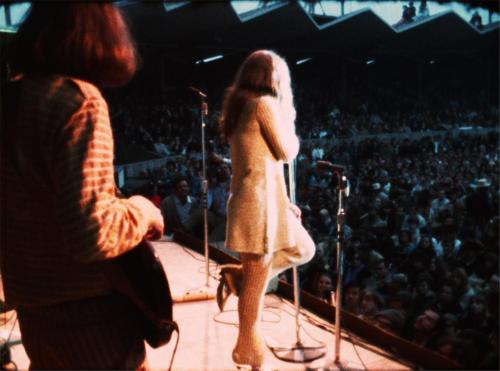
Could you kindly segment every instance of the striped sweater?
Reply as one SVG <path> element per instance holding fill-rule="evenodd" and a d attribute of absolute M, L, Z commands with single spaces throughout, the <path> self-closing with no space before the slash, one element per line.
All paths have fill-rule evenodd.
<path fill-rule="evenodd" d="M 13 307 L 43 305 L 101 295 L 111 291 L 105 276 L 106 259 L 115 257 L 137 245 L 146 233 L 148 226 L 142 210 L 128 201 L 116 198 L 113 165 L 113 141 L 107 105 L 98 89 L 90 83 L 61 76 L 52 75 L 47 77 L 26 77 L 12 85 L 17 85 L 16 92 L 7 90 L 1 94 L 16 94 L 14 101 L 17 107 L 3 107 L 14 112 L 13 118 L 2 123 L 3 134 L 8 136 L 0 161 L 0 267 L 7 304 Z"/>

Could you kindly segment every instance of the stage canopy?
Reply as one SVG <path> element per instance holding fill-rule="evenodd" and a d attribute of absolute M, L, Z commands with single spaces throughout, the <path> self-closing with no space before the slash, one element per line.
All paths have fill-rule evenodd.
<path fill-rule="evenodd" d="M 120 1 L 120 5 L 131 21 L 134 35 L 143 50 L 165 52 L 180 62 L 191 63 L 215 56 L 251 51 L 260 48 L 272 48 L 288 56 L 294 56 L 298 59 L 320 54 L 335 55 L 359 60 L 395 54 L 418 58 L 436 58 L 444 56 L 498 55 L 499 22 L 490 23 L 480 30 L 474 27 L 453 11 L 445 11 L 397 28 L 388 24 L 369 8 L 363 9 L 338 17 L 313 15 L 309 13 L 297 2 L 278 2 L 243 13 L 238 14 L 230 2 L 200 1 L 185 2 L 169 7 L 160 2 L 130 1 Z"/>

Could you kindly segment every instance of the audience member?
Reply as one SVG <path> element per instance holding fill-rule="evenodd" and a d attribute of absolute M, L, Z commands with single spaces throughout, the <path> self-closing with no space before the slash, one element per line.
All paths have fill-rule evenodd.
<path fill-rule="evenodd" d="M 231 170 L 229 165 L 225 163 L 221 163 L 216 168 L 216 176 L 208 190 L 208 208 L 210 212 L 208 216 L 211 227 L 211 231 L 209 237 L 209 241 L 223 241 L 225 238 L 226 216 L 226 208 L 229 195 L 229 187 L 231 179 Z"/>
<path fill-rule="evenodd" d="M 479 29 L 481 29 L 483 28 L 482 19 L 478 11 L 475 11 L 472 16 L 469 22 L 470 22 L 471 25 Z"/>
<path fill-rule="evenodd" d="M 439 334 L 439 329 L 441 317 L 437 311 L 429 309 L 426 309 L 419 314 L 416 318 L 413 324 L 414 332 L 413 331 L 412 341 L 419 345 L 433 348 L 438 344 L 434 344 L 434 342 L 438 342 L 436 338 Z"/>
<path fill-rule="evenodd" d="M 386 309 L 378 312 L 375 316 L 375 324 L 385 330 L 397 335 L 399 335 L 403 328 L 405 323 L 405 315 L 403 311 L 395 309 Z"/>
<path fill-rule="evenodd" d="M 334 285 L 333 281 L 332 276 L 329 272 L 325 270 L 320 270 L 322 271 L 317 271 L 312 280 L 311 285 L 311 293 L 322 300 L 331 303 L 331 294 L 334 289 Z"/>
<path fill-rule="evenodd" d="M 164 217 L 165 233 L 170 234 L 174 232 L 178 229 L 183 231 L 192 232 L 197 232 L 197 229 L 202 221 L 202 213 L 197 199 L 189 194 L 190 190 L 187 179 L 183 177 L 180 177 L 174 181 L 174 193 L 168 196 L 161 201 L 161 211 Z"/>
<path fill-rule="evenodd" d="M 445 314 L 450 314 L 456 316 L 460 315 L 462 309 L 459 303 L 457 295 L 456 297 L 454 286 L 451 284 L 445 283 L 442 287 L 437 299 L 436 306 L 440 313 Z"/>
<path fill-rule="evenodd" d="M 379 294 L 379 293 L 372 289 L 364 289 L 361 294 L 360 303 L 359 317 L 369 322 L 374 322 L 375 317 L 378 312 L 384 305 L 383 298 Z"/>
<path fill-rule="evenodd" d="M 361 290 L 362 285 L 356 281 L 351 281 L 344 287 L 344 300 L 343 309 L 357 316 L 360 312 L 360 308 Z"/>

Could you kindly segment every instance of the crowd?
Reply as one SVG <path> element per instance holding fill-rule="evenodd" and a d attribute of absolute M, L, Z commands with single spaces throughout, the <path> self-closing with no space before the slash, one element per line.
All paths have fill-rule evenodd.
<path fill-rule="evenodd" d="M 308 78 L 295 89 L 295 96 L 298 109 L 297 129 L 302 138 L 307 139 L 327 138 L 327 139 L 388 133 L 398 133 L 425 132 L 437 130 L 447 130 L 463 126 L 480 127 L 496 127 L 498 118 L 498 107 L 493 106 L 485 107 L 486 93 L 478 89 L 473 95 L 470 88 L 452 84 L 444 87 L 439 80 L 429 82 L 418 97 L 416 83 L 411 77 L 404 83 L 397 79 L 373 80 L 361 75 L 349 78 L 349 88 L 343 89 L 343 81 L 335 81 L 334 84 L 320 76 L 316 79 Z M 416 71 L 409 71 L 409 76 L 416 76 Z"/>
<path fill-rule="evenodd" d="M 195 140 L 193 134 L 198 126 L 196 107 L 188 104 L 172 95 L 155 99 L 140 100 L 141 96 L 150 96 L 135 92 L 134 94 L 116 97 L 111 97 L 110 112 L 114 124 L 113 129 L 115 137 L 123 138 L 128 144 L 132 144 L 147 150 L 154 151 L 163 156 L 167 156 L 175 154 L 183 154 L 191 148 L 191 142 Z"/>
<path fill-rule="evenodd" d="M 498 364 L 498 313 L 499 289 L 498 248 L 499 172 L 500 156 L 497 132 L 481 135 L 458 135 L 444 134 L 411 139 L 376 136 L 360 141 L 355 136 L 361 133 L 416 132 L 452 129 L 460 126 L 491 127 L 497 124 L 498 109 L 479 110 L 472 100 L 469 105 L 451 100 L 445 105 L 423 101 L 413 105 L 403 99 L 391 101 L 389 89 L 384 96 L 381 86 L 364 103 L 351 96 L 348 106 L 338 103 L 334 109 L 326 102 L 332 97 L 323 92 L 322 100 L 312 92 L 309 97 L 298 87 L 296 97 L 298 110 L 297 129 L 301 139 L 301 150 L 297 159 L 297 202 L 302 211 L 302 222 L 316 241 L 317 253 L 313 261 L 300 269 L 302 287 L 327 302 L 336 283 L 336 264 L 337 174 L 316 169 L 316 160 L 324 160 L 345 166 L 351 190 L 345 206 L 344 243 L 345 264 L 342 280 L 344 309 L 378 326 L 456 360 L 468 367 L 488 369 Z M 167 234 L 178 228 L 201 237 L 203 232 L 201 206 L 202 168 L 200 151 L 199 120 L 197 106 L 166 99 L 169 103 L 116 101 L 111 107 L 117 133 L 146 148 L 162 155 L 183 155 L 142 176 L 150 182 L 141 192 L 146 194 L 164 211 Z M 225 210 L 231 173 L 230 166 L 221 158 L 228 157 L 228 148 L 220 139 L 216 131 L 218 111 L 214 109 L 207 117 L 209 238 L 211 242 L 224 240 Z"/>
<path fill-rule="evenodd" d="M 430 16 L 429 7 L 428 9 L 427 0 L 421 0 L 418 9 L 418 14 L 414 2 L 415 1 L 409 1 L 408 4 L 404 4 L 402 11 L 401 18 L 399 21 L 392 25 L 396 29 L 419 21 L 425 19 Z M 469 21 L 471 25 L 481 31 L 484 27 L 483 23 L 482 18 L 478 11 L 474 11 Z"/>
<path fill-rule="evenodd" d="M 351 194 L 348 199 L 344 235 L 345 268 L 342 280 L 345 309 L 381 327 L 455 359 L 468 367 L 488 369 L 498 364 L 498 295 L 499 283 L 498 254 L 499 166 L 498 133 L 475 137 L 450 137 L 384 142 L 374 139 L 355 144 L 346 142 L 324 149 L 323 159 L 347 165 L 347 176 L 351 183 Z M 337 196 L 335 192 L 336 176 L 330 173 L 320 173 L 315 168 L 311 147 L 305 147 L 299 160 L 298 200 L 303 212 L 303 221 L 317 243 L 318 255 L 304 273 L 308 290 L 328 301 L 335 283 Z"/>
<path fill-rule="evenodd" d="M 408 81 L 401 81 L 397 78 L 375 79 L 369 76 L 378 75 L 365 70 L 365 74 L 353 74 L 349 78 L 348 88 L 343 88 L 344 81 L 338 76 L 304 76 L 294 89 L 295 102 L 297 109 L 296 129 L 301 139 L 323 139 L 328 140 L 358 136 L 391 133 L 407 133 L 446 130 L 467 126 L 472 128 L 497 127 L 500 112 L 497 105 L 484 106 L 488 93 L 473 85 L 461 84 L 455 81 L 445 84 L 431 76 L 419 96 L 417 92 L 415 71 L 409 71 Z M 127 144 L 134 144 L 164 156 L 198 151 L 201 146 L 200 137 L 200 122 L 198 101 L 182 92 L 156 93 L 137 91 L 124 96 L 109 97 L 115 137 L 126 138 Z M 210 95 L 206 132 L 207 137 L 214 141 L 210 144 L 223 152 L 227 147 L 218 141 L 217 122 L 220 107 L 221 89 L 213 89 Z M 297 79 L 303 77 L 297 72 Z"/>
<path fill-rule="evenodd" d="M 419 20 L 424 19 L 429 16 L 429 11 L 426 0 L 421 0 L 419 7 L 418 14 L 417 13 L 416 8 L 413 1 L 409 1 L 407 5 L 403 5 L 403 9 L 402 13 L 401 18 L 398 22 L 393 25 L 394 28 L 398 28 L 405 25 L 410 24 L 414 22 Z"/>

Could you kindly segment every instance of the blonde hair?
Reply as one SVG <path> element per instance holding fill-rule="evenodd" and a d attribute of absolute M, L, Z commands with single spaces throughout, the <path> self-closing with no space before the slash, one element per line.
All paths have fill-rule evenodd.
<path fill-rule="evenodd" d="M 224 135 L 228 138 L 235 130 L 241 112 L 247 100 L 251 97 L 256 97 L 269 95 L 275 97 L 283 108 L 283 111 L 286 115 L 285 120 L 295 121 L 296 112 L 294 107 L 289 68 L 285 60 L 275 52 L 268 50 L 259 50 L 252 53 L 248 56 L 240 67 L 233 83 L 226 91 L 222 106 L 220 121 L 220 128 Z"/>

